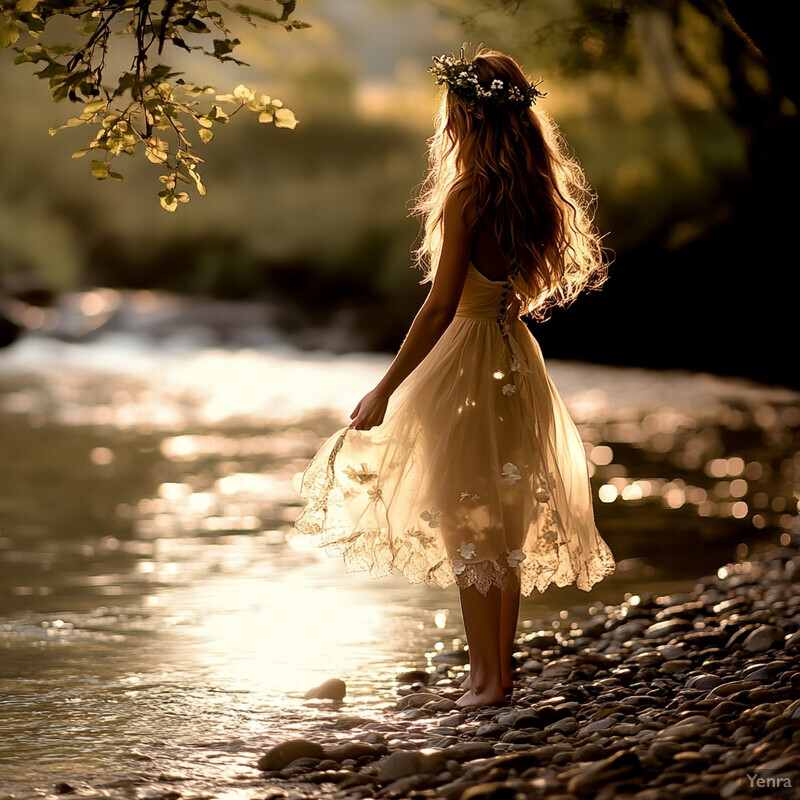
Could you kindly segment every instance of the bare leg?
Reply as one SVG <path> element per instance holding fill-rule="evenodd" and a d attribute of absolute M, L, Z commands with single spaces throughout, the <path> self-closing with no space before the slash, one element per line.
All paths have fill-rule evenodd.
<path fill-rule="evenodd" d="M 501 680 L 501 643 L 500 639 L 502 592 L 497 586 L 492 586 L 484 598 L 473 585 L 460 591 L 462 614 L 470 653 L 470 687 L 456 703 L 462 708 L 503 702 L 505 696 Z"/>
<path fill-rule="evenodd" d="M 520 587 L 519 582 L 515 582 L 502 592 L 501 605 L 500 632 L 500 654 L 501 680 L 504 691 L 509 692 L 513 689 L 513 681 L 511 667 L 512 655 L 515 649 L 515 639 L 519 613 L 520 599 Z"/>
<path fill-rule="evenodd" d="M 500 636 L 500 669 L 501 683 L 505 693 L 510 693 L 513 689 L 513 680 L 511 672 L 511 657 L 515 647 L 515 639 L 518 620 L 520 599 L 520 584 L 516 582 L 501 592 L 501 604 L 499 632 Z M 470 689 L 472 685 L 472 672 L 460 684 L 466 690 Z"/>

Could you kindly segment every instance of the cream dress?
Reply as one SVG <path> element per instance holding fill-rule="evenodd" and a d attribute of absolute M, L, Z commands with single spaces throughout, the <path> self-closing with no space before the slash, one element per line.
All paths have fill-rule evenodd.
<path fill-rule="evenodd" d="M 455 317 L 433 349 L 391 396 L 383 423 L 369 430 L 340 429 L 326 441 L 303 472 L 299 492 L 307 503 L 294 524 L 297 532 L 313 535 L 329 555 L 342 557 L 348 571 L 366 571 L 378 578 L 398 569 L 410 583 L 474 585 L 483 595 L 494 585 L 506 588 L 510 572 L 518 576 L 523 594 L 574 583 L 584 591 L 615 570 L 612 553 L 596 529 L 584 447 L 579 434 L 547 372 L 538 344 L 519 316 L 521 305 L 511 280 L 491 281 L 470 264 Z"/>

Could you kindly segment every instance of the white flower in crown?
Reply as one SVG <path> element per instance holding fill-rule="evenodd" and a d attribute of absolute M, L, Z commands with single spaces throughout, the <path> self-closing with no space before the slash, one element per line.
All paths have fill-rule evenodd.
<path fill-rule="evenodd" d="M 507 552 L 506 556 L 506 560 L 509 566 L 513 568 L 517 568 L 521 562 L 525 560 L 527 556 L 523 551 L 519 549 L 515 549 Z"/>
<path fill-rule="evenodd" d="M 517 466 L 510 462 L 506 462 L 502 468 L 502 474 L 504 479 L 508 484 L 513 486 L 514 484 L 522 479 Z"/>
<path fill-rule="evenodd" d="M 466 564 L 462 560 L 456 559 L 451 559 L 451 564 L 453 571 L 457 576 L 464 572 L 466 568 Z"/>
<path fill-rule="evenodd" d="M 467 543 L 466 541 L 462 541 L 461 545 L 458 551 L 465 560 L 471 560 L 475 555 L 475 545 L 472 543 Z"/>
<path fill-rule="evenodd" d="M 419 516 L 428 523 L 429 527 L 439 527 L 439 522 L 438 518 L 441 513 L 441 509 L 435 506 L 430 511 L 424 510 Z"/>
<path fill-rule="evenodd" d="M 513 395 L 516 391 L 516 387 L 511 382 L 502 386 L 502 391 L 505 396 Z"/>
<path fill-rule="evenodd" d="M 464 502 L 462 501 L 468 498 L 474 501 L 480 500 L 480 495 L 473 493 L 468 492 L 470 491 L 461 491 L 459 502 Z"/>

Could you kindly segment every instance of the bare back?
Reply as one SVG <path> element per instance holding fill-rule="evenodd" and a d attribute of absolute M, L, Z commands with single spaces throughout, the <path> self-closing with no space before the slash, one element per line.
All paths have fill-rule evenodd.
<path fill-rule="evenodd" d="M 497 281 L 505 280 L 508 276 L 510 264 L 508 264 L 503 253 L 500 249 L 494 234 L 486 223 L 482 222 L 476 226 L 471 253 L 471 262 L 480 273 L 490 280 Z"/>

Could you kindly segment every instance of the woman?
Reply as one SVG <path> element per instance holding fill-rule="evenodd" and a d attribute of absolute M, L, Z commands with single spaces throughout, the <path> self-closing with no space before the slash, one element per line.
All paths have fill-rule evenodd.
<path fill-rule="evenodd" d="M 347 568 L 382 576 L 397 568 L 409 581 L 458 586 L 472 667 L 457 705 L 467 707 L 501 703 L 512 688 L 511 661 L 521 593 L 574 583 L 585 591 L 615 569 L 613 556 L 595 527 L 586 459 L 580 436 L 547 372 L 538 346 L 519 314 L 542 318 L 551 306 L 568 304 L 584 289 L 600 285 L 607 273 L 600 241 L 586 210 L 588 191 L 580 166 L 563 153 L 556 124 L 532 106 L 543 95 L 509 55 L 484 49 L 472 59 L 438 56 L 431 71 L 445 90 L 429 152 L 430 169 L 416 208 L 424 221 L 424 237 L 417 255 L 431 289 L 388 372 L 351 412 L 352 423 L 329 438 L 302 474 L 301 494 L 308 503 L 294 525 L 302 533 L 315 534 L 328 554 L 343 556 Z"/>

